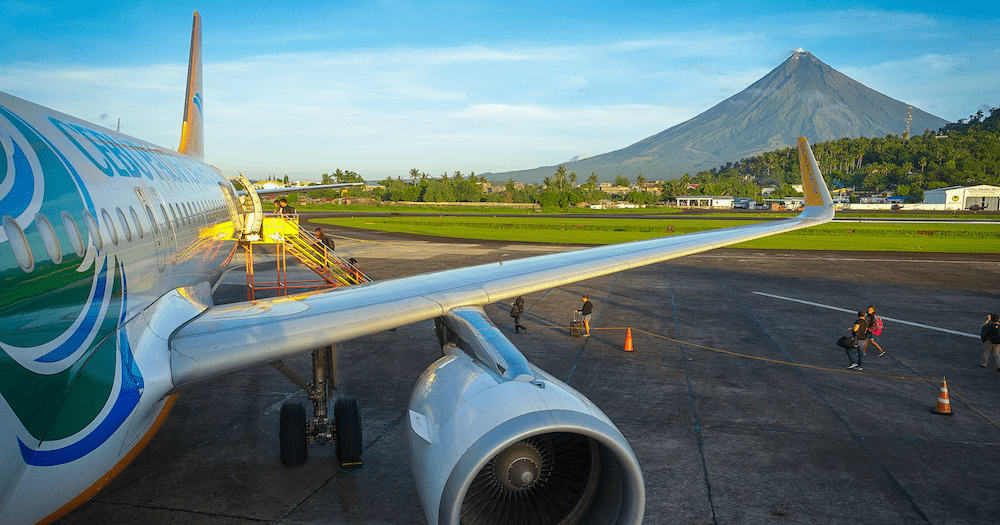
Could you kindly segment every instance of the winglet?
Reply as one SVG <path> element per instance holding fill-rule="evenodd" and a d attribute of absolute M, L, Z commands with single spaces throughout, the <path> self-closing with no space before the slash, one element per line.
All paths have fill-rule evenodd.
<path fill-rule="evenodd" d="M 805 203 L 805 207 L 818 206 L 832 208 L 832 199 L 809 144 L 807 139 L 803 137 L 798 137 L 798 150 Z"/>
<path fill-rule="evenodd" d="M 204 159 L 203 139 L 202 72 L 202 52 L 201 19 L 199 13 L 195 11 L 193 17 L 193 21 L 187 85 L 182 133 L 178 151 L 200 159 Z"/>

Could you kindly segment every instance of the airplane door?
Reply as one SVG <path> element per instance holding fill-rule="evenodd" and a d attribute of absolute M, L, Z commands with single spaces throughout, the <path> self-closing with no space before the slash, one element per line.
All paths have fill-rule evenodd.
<path fill-rule="evenodd" d="M 243 236 L 249 240 L 255 240 L 259 239 L 260 230 L 262 225 L 263 213 L 261 201 L 252 184 L 242 173 L 239 173 L 239 180 L 244 189 L 245 205 L 243 210 L 245 217 L 243 221 Z"/>
<path fill-rule="evenodd" d="M 165 250 L 162 231 L 155 216 L 152 206 L 149 199 L 141 188 L 135 186 L 134 190 L 145 212 L 146 217 L 150 224 L 150 234 L 154 240 L 157 264 L 158 270 L 162 272 L 164 269 Z"/>

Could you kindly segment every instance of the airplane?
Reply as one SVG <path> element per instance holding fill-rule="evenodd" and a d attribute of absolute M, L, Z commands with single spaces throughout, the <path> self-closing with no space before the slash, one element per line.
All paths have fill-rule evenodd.
<path fill-rule="evenodd" d="M 521 295 L 758 238 L 821 224 L 834 218 L 834 205 L 806 138 L 797 141 L 806 206 L 798 216 L 777 221 L 565 252 L 262 300 L 214 306 L 210 292 L 237 249 L 245 222 L 235 187 L 224 174 L 204 161 L 201 17 L 194 13 L 181 143 L 175 152 L 0 92 L 0 273 L 3 289 L 0 310 L 0 524 L 50 523 L 91 498 L 133 460 L 163 423 L 181 390 L 191 385 L 291 356 L 413 323 L 433 320 L 444 354 L 421 374 L 410 398 L 406 431 L 412 471 L 428 523 L 501 524 L 515 512 L 532 515 L 537 523 L 594 524 L 638 524 L 644 519 L 645 489 L 641 469 L 629 443 L 608 417 L 582 394 L 528 362 L 486 316 L 482 306 Z M 339 399 L 327 430 L 339 453 L 357 460 L 361 437 L 356 404 Z M 281 461 L 293 465 L 305 462 L 305 415 L 300 406 L 282 407 Z M 322 380 L 323 359 L 315 360 L 314 379 Z M 328 398 L 312 407 L 324 414 Z"/>

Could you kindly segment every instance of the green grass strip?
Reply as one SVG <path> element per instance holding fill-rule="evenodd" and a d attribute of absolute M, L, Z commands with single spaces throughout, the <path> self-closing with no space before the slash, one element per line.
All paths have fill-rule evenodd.
<path fill-rule="evenodd" d="M 758 220 L 687 219 L 683 220 L 611 218 L 561 218 L 537 217 L 371 217 L 314 219 L 314 222 L 357 228 L 433 236 L 496 241 L 580 244 L 612 244 L 762 222 Z M 1000 253 L 1000 225 L 935 223 L 931 224 L 887 223 L 829 223 L 824 225 L 739 244 L 734 247 L 762 249 L 835 250 L 970 253 Z"/>

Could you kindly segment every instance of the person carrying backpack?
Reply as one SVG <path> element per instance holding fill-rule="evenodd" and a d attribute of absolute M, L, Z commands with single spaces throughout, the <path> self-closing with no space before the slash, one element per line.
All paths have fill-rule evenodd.
<path fill-rule="evenodd" d="M 526 333 L 528 331 L 526 327 L 520 324 L 520 319 L 524 313 L 524 297 L 518 296 L 512 304 L 510 315 L 514 320 L 514 330 L 515 334 L 522 330 Z"/>
<path fill-rule="evenodd" d="M 867 336 L 861 353 L 866 354 L 867 347 L 869 343 L 874 344 L 880 353 L 877 355 L 881 356 L 885 354 L 884 349 L 880 346 L 876 337 L 880 335 L 883 327 L 883 322 L 881 318 L 877 317 L 875 306 L 868 306 L 867 311 L 866 320 L 868 324 Z"/>
<path fill-rule="evenodd" d="M 1000 372 L 1000 316 L 990 313 L 983 325 L 981 332 L 981 339 L 984 344 L 983 356 L 980 366 L 985 368 L 988 365 L 990 353 L 993 355 L 998 365 L 997 371 Z"/>
<path fill-rule="evenodd" d="M 849 340 L 845 349 L 850 362 L 849 369 L 863 370 L 863 360 L 864 354 L 860 346 L 861 342 L 864 340 L 867 333 L 868 325 L 866 319 L 866 312 L 859 310 L 858 316 L 851 327 L 848 331 Z"/>

